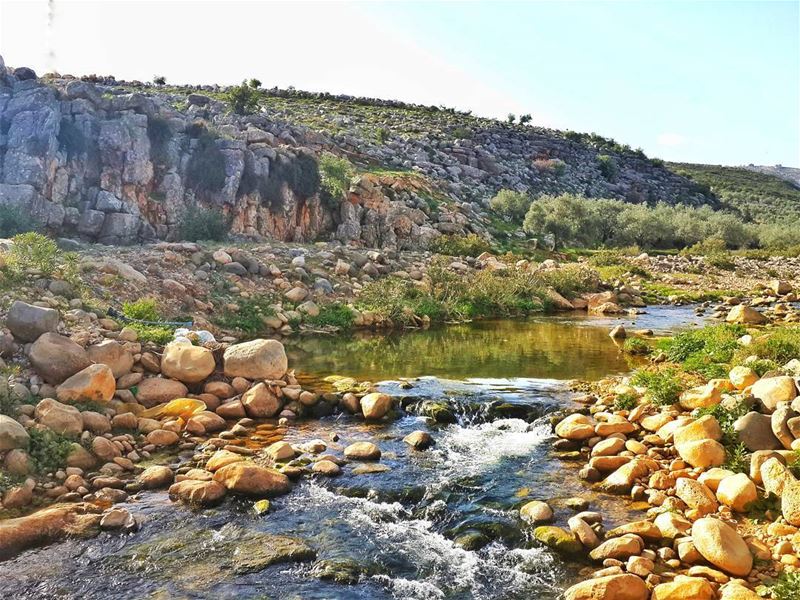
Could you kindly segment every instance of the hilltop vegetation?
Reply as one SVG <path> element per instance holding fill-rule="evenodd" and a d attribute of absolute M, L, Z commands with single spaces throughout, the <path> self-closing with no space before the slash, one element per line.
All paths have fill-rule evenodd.
<path fill-rule="evenodd" d="M 800 189 L 787 180 L 774 175 L 759 172 L 742 167 L 734 167 L 681 163 L 668 163 L 668 167 L 678 174 L 694 181 L 704 193 L 711 192 L 722 201 L 724 208 L 737 212 L 744 220 L 759 223 L 775 223 L 787 218 L 792 219 L 800 219 Z"/>

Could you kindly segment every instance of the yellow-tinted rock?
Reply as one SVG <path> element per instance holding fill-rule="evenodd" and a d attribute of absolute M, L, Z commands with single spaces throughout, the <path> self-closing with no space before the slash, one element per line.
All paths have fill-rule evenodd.
<path fill-rule="evenodd" d="M 82 402 L 95 402 L 105 404 L 111 400 L 116 390 L 116 382 L 111 368 L 104 364 L 93 364 L 66 379 L 57 389 L 57 397 L 60 402 L 70 404 Z"/>
<path fill-rule="evenodd" d="M 721 399 L 721 390 L 710 383 L 703 386 L 695 387 L 681 393 L 679 401 L 680 406 L 688 410 L 692 410 L 698 408 L 706 408 L 720 403 Z"/>
<path fill-rule="evenodd" d="M 164 375 L 185 383 L 196 383 L 204 380 L 214 371 L 216 364 L 212 351 L 207 348 L 186 343 L 172 342 L 165 347 L 161 360 L 161 370 Z"/>
<path fill-rule="evenodd" d="M 774 411 L 779 402 L 790 402 L 799 394 L 793 378 L 788 376 L 778 376 L 774 377 L 763 378 L 754 383 L 751 388 L 751 392 L 754 397 L 760 400 L 770 412 Z"/>
<path fill-rule="evenodd" d="M 721 503 L 731 508 L 737 512 L 746 512 L 748 505 L 757 500 L 758 496 L 756 486 L 745 473 L 739 473 L 732 476 L 722 479 L 716 492 L 717 498 Z"/>
<path fill-rule="evenodd" d="M 747 577 L 752 569 L 753 558 L 747 545 L 734 528 L 718 519 L 709 517 L 705 517 L 696 521 L 692 528 L 692 540 L 698 552 L 710 563 L 728 574 L 739 577 Z"/>
<path fill-rule="evenodd" d="M 744 366 L 735 366 L 729 373 L 729 379 L 733 386 L 738 390 L 742 390 L 754 384 L 759 378 L 756 372 L 751 368 Z"/>
<path fill-rule="evenodd" d="M 581 582 L 567 589 L 564 594 L 565 600 L 647 600 L 649 596 L 649 591 L 645 583 L 640 577 L 630 574 L 618 574 L 597 578 Z"/>
<path fill-rule="evenodd" d="M 715 495 L 703 484 L 689 478 L 682 477 L 677 480 L 676 485 L 676 495 L 691 508 L 705 514 L 716 512 L 718 505 Z"/>
<path fill-rule="evenodd" d="M 676 447 L 682 459 L 692 466 L 706 468 L 720 466 L 726 461 L 726 453 L 724 448 L 719 442 L 709 439 L 696 441 L 686 442 Z"/>
<path fill-rule="evenodd" d="M 732 308 L 726 317 L 726 321 L 730 323 L 751 324 L 765 324 L 768 320 L 764 315 L 751 307 L 740 304 Z"/>
<path fill-rule="evenodd" d="M 653 590 L 651 600 L 715 600 L 716 596 L 714 589 L 707 580 L 699 577 L 695 577 L 677 576 L 674 581 L 657 585 Z"/>
<path fill-rule="evenodd" d="M 595 424 L 592 418 L 576 413 L 565 418 L 555 427 L 555 434 L 562 438 L 572 440 L 585 440 L 595 435 Z"/>

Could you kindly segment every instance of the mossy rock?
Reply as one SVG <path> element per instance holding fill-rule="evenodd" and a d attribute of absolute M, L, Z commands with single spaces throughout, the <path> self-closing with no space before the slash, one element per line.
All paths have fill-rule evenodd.
<path fill-rule="evenodd" d="M 582 550 L 582 545 L 572 533 L 562 528 L 554 526 L 540 526 L 534 529 L 533 534 L 535 539 L 552 549 L 562 554 L 576 554 Z"/>
<path fill-rule="evenodd" d="M 362 575 L 368 576 L 378 574 L 380 569 L 373 565 L 364 565 L 353 560 L 347 559 L 343 560 L 322 560 L 316 563 L 312 570 L 312 574 L 316 577 L 320 579 L 346 585 L 352 585 L 357 584 Z"/>
<path fill-rule="evenodd" d="M 454 543 L 465 550 L 472 551 L 477 551 L 489 544 L 491 540 L 489 537 L 478 531 L 468 531 L 454 538 Z"/>
<path fill-rule="evenodd" d="M 438 423 L 449 424 L 457 423 L 457 418 L 451 407 L 446 402 L 426 401 L 420 404 L 417 411 L 421 416 L 429 417 Z"/>

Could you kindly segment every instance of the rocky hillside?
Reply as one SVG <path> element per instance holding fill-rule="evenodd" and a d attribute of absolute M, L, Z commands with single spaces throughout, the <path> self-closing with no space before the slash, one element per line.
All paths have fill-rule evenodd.
<path fill-rule="evenodd" d="M 229 218 L 233 233 L 291 241 L 334 240 L 363 246 L 397 248 L 423 247 L 440 234 L 487 233 L 486 202 L 501 188 L 525 189 L 533 194 L 567 192 L 637 201 L 717 205 L 715 197 L 641 153 L 600 136 L 556 131 L 480 118 L 448 109 L 395 102 L 283 90 L 259 90 L 250 115 L 233 113 L 224 89 L 214 86 L 190 88 L 117 81 L 110 77 L 37 76 L 30 68 L 7 69 L 0 58 L 0 203 L 27 209 L 52 232 L 110 244 L 128 244 L 155 239 L 177 240 L 182 216 L 196 206 L 217 207 Z M 349 190 L 335 198 L 322 187 L 318 160 L 324 151 L 349 159 L 356 171 Z"/>

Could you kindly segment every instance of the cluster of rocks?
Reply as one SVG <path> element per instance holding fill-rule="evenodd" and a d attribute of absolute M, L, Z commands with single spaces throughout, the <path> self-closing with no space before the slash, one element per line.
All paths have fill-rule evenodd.
<path fill-rule="evenodd" d="M 359 392 L 316 393 L 302 387 L 289 369 L 284 346 L 276 340 L 258 339 L 241 343 L 211 342 L 198 346 L 183 337 L 163 347 L 138 342 L 136 332 L 104 318 L 67 336 L 57 310 L 16 301 L 8 313 L 5 323 L 9 331 L 3 343 L 18 363 L 24 357 L 29 365 L 12 383 L 0 379 L 0 398 L 10 414 L 0 414 L 0 466 L 15 482 L 2 492 L 2 509 L 20 510 L 50 502 L 75 503 L 70 509 L 52 510 L 34 518 L 53 520 L 46 537 L 20 537 L 35 544 L 58 538 L 80 514 L 94 515 L 82 520 L 87 529 L 136 529 L 136 521 L 125 509 L 94 510 L 94 506 L 121 503 L 140 491 L 169 487 L 171 498 L 205 506 L 219 503 L 228 493 L 263 499 L 290 491 L 292 479 L 302 476 L 337 476 L 346 463 L 355 463 L 354 474 L 385 472 L 379 447 L 368 440 L 357 440 L 343 448 L 321 440 L 293 445 L 283 440 L 289 425 L 301 416 L 324 416 L 340 410 L 376 422 L 395 411 L 394 399 L 384 394 Z M 48 450 L 32 433 L 50 431 L 68 445 L 62 464 L 45 473 L 39 460 Z M 11 553 L 21 545 L 13 531 L 30 529 L 29 516 L 4 521 L 0 529 L 0 555 Z M 152 462 L 156 452 L 193 452 L 192 458 L 180 464 L 140 466 L 143 461 Z M 424 449 L 433 441 L 426 432 L 415 432 L 405 440 L 413 448 Z"/>
<path fill-rule="evenodd" d="M 563 419 L 554 428 L 559 439 L 554 445 L 567 458 L 587 458 L 588 462 L 579 475 L 605 493 L 626 494 L 649 507 L 646 518 L 604 532 L 601 514 L 582 513 L 569 518 L 568 529 L 542 525 L 533 531 L 536 538 L 564 552 L 587 552 L 591 560 L 603 565 L 565 593 L 570 600 L 699 598 L 758 599 L 754 589 L 776 577 L 780 571 L 800 569 L 800 484 L 790 469 L 800 445 L 800 392 L 797 387 L 798 361 L 794 360 L 783 368 L 794 375 L 759 376 L 747 366 L 734 367 L 726 379 L 713 379 L 705 385 L 685 391 L 675 406 L 660 408 L 649 402 L 644 389 L 631 386 L 626 378 L 599 382 L 602 393 L 578 398 L 588 407 Z M 751 409 L 733 424 L 734 443 L 741 442 L 751 454 L 748 472 L 734 472 L 725 467 L 727 459 L 721 424 L 710 413 L 698 418 L 693 410 L 717 406 L 732 409 L 744 401 Z M 552 520 L 553 514 L 540 505 L 523 508 L 523 517 L 536 524 Z M 762 524 L 746 518 L 764 497 L 775 497 L 774 508 L 766 506 Z M 618 396 L 638 398 L 637 405 L 628 411 L 613 408 Z"/>
<path fill-rule="evenodd" d="M 214 94 L 104 81 L 97 83 L 59 75 L 40 80 L 29 68 L 7 69 L 0 58 L 0 118 L 6 125 L 0 144 L 0 201 L 27 210 L 53 231 L 113 244 L 129 244 L 152 239 L 176 239 L 184 212 L 198 203 L 220 208 L 230 220 L 234 232 L 249 236 L 301 241 L 329 238 L 371 246 L 422 248 L 441 233 L 487 233 L 481 222 L 489 198 L 501 188 L 525 189 L 533 193 L 571 192 L 636 201 L 654 200 L 714 203 L 689 181 L 633 152 L 597 146 L 597 140 L 567 139 L 555 132 L 527 127 L 513 127 L 451 113 L 382 106 L 380 110 L 392 113 L 379 120 L 390 137 L 379 143 L 357 125 L 359 111 L 375 108 L 366 103 L 326 100 L 317 107 L 328 116 L 320 122 L 335 123 L 334 131 L 309 128 L 303 101 L 289 111 L 267 107 L 251 116 L 238 116 Z M 415 177 L 385 171 L 356 180 L 345 198 L 324 201 L 315 160 L 325 150 L 348 157 L 365 167 L 413 171 Z M 618 174 L 612 182 L 603 176 L 597 158 L 598 151 L 614 156 Z M 454 138 L 453 130 L 470 128 L 469 137 Z M 565 167 L 556 171 L 548 166 L 555 162 Z"/>

